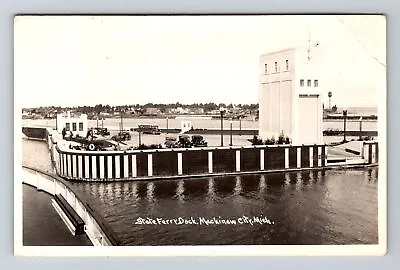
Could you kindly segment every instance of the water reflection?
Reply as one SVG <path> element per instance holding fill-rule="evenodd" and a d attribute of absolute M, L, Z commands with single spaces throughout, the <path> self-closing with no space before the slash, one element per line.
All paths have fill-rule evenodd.
<path fill-rule="evenodd" d="M 213 179 L 212 177 L 208 179 L 208 187 L 207 191 L 208 190 L 207 194 L 210 199 L 213 200 L 215 197 L 215 190 L 214 177 Z"/>
<path fill-rule="evenodd" d="M 100 199 L 103 200 L 106 198 L 107 198 L 104 193 L 104 183 L 100 183 L 99 185 L 96 185 L 96 183 L 93 183 L 92 186 L 94 189 L 94 193 L 100 194 L 99 195 Z"/>
<path fill-rule="evenodd" d="M 155 184 L 153 182 L 149 182 L 148 184 L 147 182 L 147 190 L 146 197 L 149 202 L 153 202 L 154 200 L 154 194 Z"/>
<path fill-rule="evenodd" d="M 303 182 L 302 181 L 302 174 L 299 172 L 297 172 L 296 175 L 295 180 L 296 178 L 296 190 L 301 190 Z"/>
<path fill-rule="evenodd" d="M 240 195 L 242 191 L 241 180 L 242 179 L 238 176 L 236 176 L 235 179 L 235 186 L 234 190 L 233 195 Z"/>
<path fill-rule="evenodd" d="M 268 193 L 266 192 L 267 186 L 266 181 L 266 177 L 263 173 L 261 176 L 260 174 L 259 189 L 259 195 L 263 195 L 264 193 Z"/>
<path fill-rule="evenodd" d="M 179 180 L 178 183 L 176 190 L 176 196 L 178 200 L 182 202 L 184 199 L 185 198 L 184 193 L 185 189 L 184 191 L 184 182 L 183 180 Z"/>

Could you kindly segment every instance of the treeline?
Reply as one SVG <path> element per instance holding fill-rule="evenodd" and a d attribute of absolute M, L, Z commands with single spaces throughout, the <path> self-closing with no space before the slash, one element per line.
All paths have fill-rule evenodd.
<path fill-rule="evenodd" d="M 98 104 L 94 106 L 89 106 L 61 107 L 53 107 L 55 106 L 47 107 L 33 108 L 34 111 L 53 110 L 61 111 L 62 110 L 73 110 L 78 111 L 82 113 L 99 113 L 103 112 L 110 113 L 114 112 L 134 110 L 139 111 L 143 110 L 144 111 L 149 108 L 157 108 L 162 112 L 166 112 L 172 109 L 180 108 L 193 110 L 202 108 L 205 112 L 209 112 L 215 110 L 217 110 L 222 107 L 228 109 L 251 110 L 249 111 L 258 110 L 258 104 L 240 104 L 210 103 L 200 103 L 184 104 L 177 102 L 178 103 L 162 104 L 158 103 L 136 104 L 127 105 L 113 106 L 108 105 Z"/>

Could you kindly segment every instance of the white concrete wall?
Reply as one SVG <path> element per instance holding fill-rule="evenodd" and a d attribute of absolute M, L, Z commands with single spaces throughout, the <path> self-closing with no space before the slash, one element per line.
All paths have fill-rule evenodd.
<path fill-rule="evenodd" d="M 181 121 L 181 133 L 187 132 L 187 131 L 191 130 L 192 126 L 192 125 L 191 121 Z"/>
<path fill-rule="evenodd" d="M 292 140 L 294 144 L 312 144 L 314 143 L 319 144 L 323 144 L 322 130 L 322 126 L 321 122 L 322 118 L 322 106 L 320 101 L 321 99 L 319 95 L 300 95 L 299 98 L 298 116 L 299 122 L 297 131 L 293 135 Z"/>
<path fill-rule="evenodd" d="M 323 143 L 322 136 L 322 112 L 321 85 L 321 65 L 319 52 L 316 47 L 311 49 L 310 60 L 308 58 L 307 46 L 303 48 L 294 48 L 280 51 L 260 56 L 260 64 L 259 68 L 260 72 L 260 97 L 259 102 L 260 106 L 259 133 L 264 140 L 271 137 L 272 135 L 276 138 L 282 133 L 292 139 L 293 143 L 301 144 L 314 143 L 318 144 Z M 300 100 L 300 95 L 319 95 L 316 101 L 304 100 Z M 313 130 L 312 135 L 306 133 L 306 128 Z M 278 62 L 278 72 L 275 72 L 275 62 Z M 304 86 L 300 86 L 300 79 L 304 79 Z M 268 64 L 268 72 L 265 72 L 265 64 Z M 311 86 L 307 86 L 307 80 L 311 80 Z M 288 70 L 286 70 L 286 59 L 289 63 Z M 310 103 L 311 107 L 308 109 L 306 103 Z M 315 88 L 315 80 L 319 82 Z M 307 119 L 307 123 L 303 122 Z"/>
<path fill-rule="evenodd" d="M 292 83 L 294 71 L 294 48 L 260 56 L 260 64 L 259 69 L 260 73 L 259 104 L 259 134 L 264 139 L 269 138 L 273 136 L 277 138 L 281 132 L 290 137 L 292 130 L 291 124 L 292 120 L 291 113 L 292 109 Z M 275 70 L 275 61 L 277 64 L 277 70 Z M 267 64 L 267 73 L 265 69 L 265 64 Z M 288 66 L 286 66 L 286 59 L 288 62 Z"/>
<path fill-rule="evenodd" d="M 65 114 L 57 114 L 57 131 L 61 133 L 63 129 L 66 125 L 68 122 L 70 125 L 70 132 L 71 130 L 74 136 L 78 135 L 84 137 L 87 135 L 88 127 L 88 123 L 87 116 L 86 114 L 82 114 L 78 117 L 71 116 L 71 115 L 72 114 L 69 113 Z M 83 130 L 79 130 L 79 123 L 83 123 Z M 76 125 L 76 129 L 74 132 L 73 127 L 74 122 Z"/>

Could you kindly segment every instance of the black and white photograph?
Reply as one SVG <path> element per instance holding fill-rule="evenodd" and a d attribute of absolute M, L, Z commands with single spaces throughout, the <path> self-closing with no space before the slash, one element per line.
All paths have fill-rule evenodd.
<path fill-rule="evenodd" d="M 19 15 L 14 17 L 14 206 L 14 253 L 21 256 L 157 256 L 366 255 L 385 255 L 387 242 L 386 115 L 386 16 L 369 14 L 281 15 L 44 15 Z"/>

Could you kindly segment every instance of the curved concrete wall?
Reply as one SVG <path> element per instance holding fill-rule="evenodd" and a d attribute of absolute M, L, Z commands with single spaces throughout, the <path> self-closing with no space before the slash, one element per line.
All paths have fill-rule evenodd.
<path fill-rule="evenodd" d="M 44 191 L 52 195 L 61 194 L 76 212 L 85 222 L 85 231 L 94 246 L 109 246 L 118 245 L 117 241 L 110 230 L 103 223 L 100 216 L 95 213 L 95 212 L 86 201 L 79 196 L 66 185 L 62 181 L 62 180 L 35 169 L 26 167 L 22 167 L 22 183 L 28 184 L 37 188 L 37 190 Z"/>

